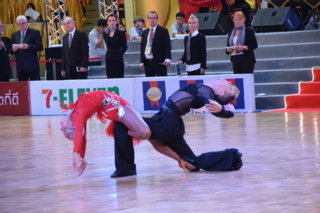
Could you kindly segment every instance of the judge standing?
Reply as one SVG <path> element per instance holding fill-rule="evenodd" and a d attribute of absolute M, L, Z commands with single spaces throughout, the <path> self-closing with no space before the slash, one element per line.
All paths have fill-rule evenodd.
<path fill-rule="evenodd" d="M 254 51 L 258 46 L 254 31 L 249 27 L 245 27 L 245 21 L 246 19 L 244 14 L 241 10 L 234 13 L 233 18 L 234 24 L 235 26 L 232 32 L 228 36 L 226 52 L 227 54 L 231 55 L 231 60 L 233 67 L 233 71 L 235 74 L 248 73 L 253 73 L 254 69 L 254 66 L 256 62 Z"/>
<path fill-rule="evenodd" d="M 198 32 L 199 23 L 198 19 L 195 15 L 191 15 L 189 18 L 188 23 L 188 27 L 190 31 L 190 32 L 184 39 L 184 53 L 181 59 L 177 62 L 175 63 L 179 64 L 186 63 L 186 70 L 189 76 L 190 75 L 196 75 L 205 74 L 206 68 L 206 39 L 204 34 Z"/>
<path fill-rule="evenodd" d="M 75 29 L 75 21 L 70 17 L 65 17 L 63 23 L 65 29 L 67 33 L 63 37 L 62 60 L 62 68 L 61 75 L 68 79 L 87 79 L 88 63 L 88 54 L 89 50 L 88 45 L 88 38 L 85 32 Z"/>
<path fill-rule="evenodd" d="M 124 31 L 120 31 L 117 27 L 117 20 L 115 16 L 110 14 L 107 18 L 107 23 L 108 27 L 104 35 L 107 47 L 106 60 L 106 70 L 107 78 L 123 78 L 124 76 L 124 61 L 123 56 L 127 49 L 127 45 L 126 36 Z"/>

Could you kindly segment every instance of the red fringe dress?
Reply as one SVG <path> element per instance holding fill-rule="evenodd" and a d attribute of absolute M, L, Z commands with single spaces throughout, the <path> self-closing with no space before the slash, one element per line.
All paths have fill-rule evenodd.
<path fill-rule="evenodd" d="M 83 159 L 85 155 L 86 145 L 86 126 L 87 120 L 91 118 L 97 112 L 97 117 L 102 123 L 106 123 L 109 119 L 111 122 L 106 129 L 106 134 L 109 136 L 113 136 L 114 122 L 118 120 L 119 116 L 119 108 L 117 107 L 128 105 L 130 104 L 127 101 L 112 92 L 97 90 L 99 91 L 86 92 L 80 95 L 76 103 L 67 108 L 73 110 L 71 117 L 74 123 L 75 131 L 74 140 L 74 152 L 79 153 Z"/>

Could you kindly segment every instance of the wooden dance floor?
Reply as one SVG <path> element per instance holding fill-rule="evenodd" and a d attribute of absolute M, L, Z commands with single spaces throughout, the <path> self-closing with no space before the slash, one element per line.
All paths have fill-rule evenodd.
<path fill-rule="evenodd" d="M 110 179 L 110 175 L 114 170 L 113 138 L 107 138 L 104 133 L 105 126 L 92 118 L 88 123 L 88 138 L 86 158 L 89 164 L 83 176 L 77 176 L 71 168 L 72 152 L 72 143 L 64 138 L 59 129 L 60 116 L 6 117 L 0 117 L 0 213 L 22 213 L 51 212 L 55 213 L 74 212 L 80 213 L 133 212 L 172 212 L 177 213 L 181 212 L 256 213 L 264 212 L 269 213 L 320 213 L 320 112 L 304 112 L 302 113 L 252 113 L 238 114 L 232 119 L 219 119 L 207 114 L 188 115 L 184 118 L 186 125 L 186 139 L 196 154 L 204 152 L 234 147 L 239 149 L 243 154 L 244 165 L 241 170 L 229 172 L 205 172 L 187 173 L 179 168 L 176 162 L 156 152 L 146 140 L 135 148 L 138 176 Z"/>

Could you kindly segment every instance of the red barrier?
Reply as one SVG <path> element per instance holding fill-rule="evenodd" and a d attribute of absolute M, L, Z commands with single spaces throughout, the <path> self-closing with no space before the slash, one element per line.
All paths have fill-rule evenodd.
<path fill-rule="evenodd" d="M 30 97 L 29 82 L 0 82 L 0 115 L 30 115 Z"/>
<path fill-rule="evenodd" d="M 102 60 L 102 57 L 97 57 L 93 58 L 89 58 L 88 61 L 91 61 Z M 54 62 L 50 59 L 51 60 L 39 60 L 39 63 L 50 63 Z M 17 64 L 13 61 L 14 60 L 10 61 L 10 65 L 16 66 L 15 65 Z M 56 62 L 62 62 L 62 59 L 57 59 Z"/>

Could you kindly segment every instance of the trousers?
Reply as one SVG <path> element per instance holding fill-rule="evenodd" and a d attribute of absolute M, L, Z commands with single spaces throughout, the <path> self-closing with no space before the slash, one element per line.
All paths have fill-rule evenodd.
<path fill-rule="evenodd" d="M 182 117 L 171 111 L 162 109 L 150 118 L 143 118 L 151 130 L 152 134 L 150 138 L 154 140 L 159 141 L 165 144 L 178 154 L 180 157 L 194 165 L 198 169 L 202 169 L 206 171 L 231 171 L 235 154 L 238 150 L 234 148 L 227 149 L 219 151 L 214 151 L 203 153 L 197 156 L 192 150 L 186 142 L 184 138 L 185 129 Z M 136 170 L 136 166 L 134 162 L 134 152 L 132 138 L 127 134 L 128 129 L 121 123 L 117 123 L 115 127 L 115 166 L 117 171 L 123 173 L 129 173 Z"/>

